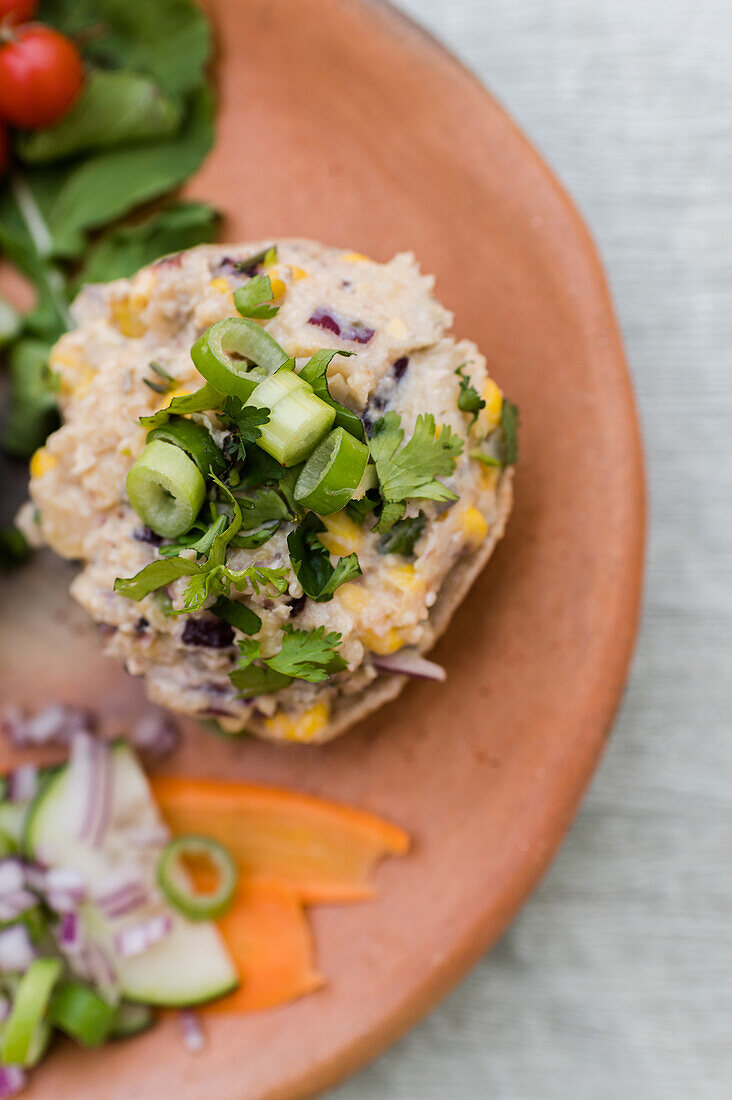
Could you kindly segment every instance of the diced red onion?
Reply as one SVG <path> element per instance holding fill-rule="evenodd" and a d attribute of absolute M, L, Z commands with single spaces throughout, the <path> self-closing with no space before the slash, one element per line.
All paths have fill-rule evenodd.
<path fill-rule="evenodd" d="M 68 912 L 63 914 L 59 923 L 56 934 L 57 942 L 60 949 L 64 954 L 76 955 L 82 952 L 84 945 L 80 916 L 77 912 Z"/>
<path fill-rule="evenodd" d="M 162 914 L 151 917 L 144 921 L 129 926 L 116 934 L 114 940 L 114 948 L 119 957 L 124 958 L 134 957 L 143 953 L 166 936 L 172 931 L 173 921 L 168 915 Z"/>
<path fill-rule="evenodd" d="M 77 970 L 82 970 L 84 975 L 95 985 L 102 996 L 111 1003 L 115 1002 L 119 996 L 119 989 L 116 972 L 105 951 L 98 943 L 87 943 L 83 949 L 78 959 L 74 964 Z"/>
<path fill-rule="evenodd" d="M 20 860 L 13 857 L 10 857 L 0 860 L 0 900 L 3 900 L 6 896 L 17 892 L 23 889 L 26 883 L 26 872 Z"/>
<path fill-rule="evenodd" d="M 19 1066 L 4 1066 L 0 1068 L 0 1100 L 5 1100 L 18 1094 L 25 1087 L 26 1081 L 26 1074 Z"/>
<path fill-rule="evenodd" d="M 0 921 L 5 922 L 15 920 L 30 909 L 36 906 L 38 902 L 36 895 L 26 890 L 20 890 L 15 893 L 6 895 L 0 898 Z"/>
<path fill-rule="evenodd" d="M 332 311 L 323 307 L 318 307 L 309 318 L 308 323 L 321 328 L 343 338 L 345 340 L 357 342 L 363 344 L 369 343 L 375 334 L 375 330 L 360 320 L 350 321 L 345 321 Z"/>
<path fill-rule="evenodd" d="M 123 834 L 124 843 L 136 848 L 143 849 L 165 845 L 170 838 L 170 830 L 161 822 L 158 826 L 154 826 L 126 829 Z"/>
<path fill-rule="evenodd" d="M 10 773 L 8 791 L 10 800 L 16 802 L 25 802 L 31 800 L 37 791 L 38 781 L 38 768 L 34 765 L 30 764 L 19 767 Z"/>
<path fill-rule="evenodd" d="M 107 744 L 85 733 L 78 733 L 73 737 L 70 760 L 72 777 L 82 801 L 81 823 L 78 834 L 79 839 L 98 847 L 103 841 L 111 815 L 113 774 L 111 757 Z"/>
<path fill-rule="evenodd" d="M 26 927 L 20 923 L 0 930 L 0 970 L 11 972 L 23 972 L 28 968 L 35 958 L 35 952 Z"/>
<path fill-rule="evenodd" d="M 91 712 L 83 708 L 66 704 L 52 704 L 31 716 L 24 716 L 20 708 L 14 706 L 6 709 L 2 719 L 2 729 L 14 746 L 23 747 L 53 744 L 67 745 L 75 733 L 91 730 L 95 724 Z"/>
<path fill-rule="evenodd" d="M 44 888 L 49 893 L 59 893 L 73 897 L 79 901 L 83 900 L 85 893 L 85 887 L 84 876 L 78 871 L 72 868 L 56 867 L 45 872 L 44 878 L 45 884 Z"/>
<path fill-rule="evenodd" d="M 130 742 L 138 750 L 154 758 L 159 759 L 173 752 L 178 746 L 180 742 L 180 729 L 174 719 L 169 715 L 161 712 L 150 711 L 137 721 L 130 733 Z"/>
<path fill-rule="evenodd" d="M 107 918 L 114 919 L 123 916 L 144 905 L 149 899 L 148 892 L 141 880 L 136 879 L 127 881 L 103 894 L 97 894 L 94 899 L 96 903 Z"/>
<path fill-rule="evenodd" d="M 203 1050 L 206 1044 L 205 1036 L 202 1028 L 199 1015 L 194 1011 L 190 1009 L 179 1010 L 178 1017 L 180 1022 L 183 1035 L 183 1041 L 187 1050 L 192 1053 L 198 1053 Z"/>
<path fill-rule="evenodd" d="M 426 659 L 413 649 L 403 649 L 392 654 L 386 655 L 372 655 L 373 665 L 382 671 L 409 676 L 415 678 L 442 682 L 446 680 L 446 673 L 443 667 Z"/>

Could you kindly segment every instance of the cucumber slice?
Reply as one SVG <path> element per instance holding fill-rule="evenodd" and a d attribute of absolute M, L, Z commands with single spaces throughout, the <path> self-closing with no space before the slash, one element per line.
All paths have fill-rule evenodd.
<path fill-rule="evenodd" d="M 74 869 L 84 875 L 90 893 L 106 887 L 112 874 L 125 872 L 144 881 L 159 908 L 163 906 L 174 924 L 170 934 L 138 956 L 124 959 L 116 958 L 112 949 L 115 933 L 123 925 L 108 920 L 94 904 L 87 902 L 81 908 L 85 934 L 104 948 L 114 962 L 122 996 L 132 1001 L 174 1007 L 200 1004 L 223 995 L 238 986 L 238 975 L 219 932 L 212 922 L 191 922 L 164 903 L 156 884 L 156 869 L 163 844 L 138 850 L 125 840 L 125 829 L 159 828 L 162 823 L 145 776 L 129 746 L 121 742 L 112 746 L 112 806 L 109 826 L 102 844 L 95 848 L 79 839 L 79 792 L 74 789 L 68 765 L 53 775 L 35 797 L 27 816 L 23 842 L 25 853 L 44 864 Z"/>

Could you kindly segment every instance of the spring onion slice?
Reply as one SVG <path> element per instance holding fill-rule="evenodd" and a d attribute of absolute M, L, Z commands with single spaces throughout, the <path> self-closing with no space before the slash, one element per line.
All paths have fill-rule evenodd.
<path fill-rule="evenodd" d="M 198 422 L 173 414 L 166 424 L 155 428 L 148 433 L 147 440 L 160 439 L 180 447 L 196 464 L 203 475 L 207 476 L 211 469 L 220 476 L 224 471 L 226 465 L 221 450 L 214 442 L 207 428 Z"/>
<path fill-rule="evenodd" d="M 150 415 L 140 417 L 140 422 L 143 427 L 154 428 L 167 423 L 171 416 L 178 414 L 182 415 L 218 409 L 223 403 L 224 397 L 206 382 L 202 387 L 192 393 L 173 397 L 168 406 Z"/>
<path fill-rule="evenodd" d="M 0 1058 L 4 1064 L 25 1066 L 30 1061 L 38 1029 L 42 1024 L 52 991 L 62 972 L 64 966 L 59 958 L 37 958 L 20 979 L 0 1043 Z"/>
<path fill-rule="evenodd" d="M 95 1047 L 103 1043 L 110 1033 L 116 1016 L 116 1009 L 105 1001 L 92 988 L 77 981 L 64 981 L 57 986 L 51 997 L 48 1012 L 48 1019 L 57 1028 L 86 1047 Z"/>
<path fill-rule="evenodd" d="M 363 424 L 358 414 L 335 400 L 330 396 L 327 374 L 327 368 L 335 355 L 348 356 L 355 353 L 334 349 L 321 349 L 312 356 L 299 372 L 301 378 L 311 385 L 316 395 L 333 407 L 336 413 L 335 420 L 336 426 L 342 427 L 360 440 L 364 440 L 364 431 Z"/>
<path fill-rule="evenodd" d="M 237 396 L 245 402 L 259 381 L 279 368 L 288 360 L 288 356 L 276 341 L 255 322 L 242 318 L 227 318 L 213 324 L 194 344 L 191 350 L 191 357 L 200 374 L 220 393 Z M 252 364 L 259 369 L 253 371 Z"/>
<path fill-rule="evenodd" d="M 306 462 L 297 480 L 294 491 L 295 499 L 300 505 L 320 515 L 328 515 L 340 510 L 351 500 L 361 481 L 367 466 L 369 454 L 367 447 L 341 427 L 336 427 L 320 444 Z"/>
<path fill-rule="evenodd" d="M 310 454 L 332 426 L 336 412 L 313 393 L 309 385 L 292 372 L 279 371 L 273 378 L 267 380 L 255 389 L 246 404 L 270 408 L 270 420 L 261 427 L 260 437 L 256 441 L 257 445 L 286 467 L 296 465 Z"/>
<path fill-rule="evenodd" d="M 161 439 L 155 439 L 148 443 L 140 456 L 128 472 L 126 486 L 130 503 L 145 524 L 158 534 L 170 538 L 179 537 L 191 527 L 205 499 L 205 481 L 198 467 L 181 448 Z"/>
<path fill-rule="evenodd" d="M 190 920 L 208 920 L 220 916 L 229 906 L 236 890 L 238 875 L 236 864 L 227 849 L 218 842 L 203 836 L 188 835 L 177 837 L 166 846 L 160 857 L 157 872 L 158 883 L 168 902 Z M 218 884 L 212 892 L 196 893 L 180 864 L 184 857 L 202 859 L 211 864 L 218 874 Z"/>
<path fill-rule="evenodd" d="M 262 622 L 257 614 L 241 602 L 233 600 L 221 595 L 211 607 L 210 611 L 220 619 L 247 635 L 256 634 L 261 628 Z"/>

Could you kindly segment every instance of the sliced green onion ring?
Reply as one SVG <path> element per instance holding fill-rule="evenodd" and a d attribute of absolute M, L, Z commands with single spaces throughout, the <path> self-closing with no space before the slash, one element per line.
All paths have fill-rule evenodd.
<path fill-rule="evenodd" d="M 246 401 L 262 377 L 273 373 L 288 360 L 288 356 L 280 346 L 267 332 L 254 322 L 243 318 L 227 318 L 213 324 L 194 344 L 191 350 L 191 357 L 200 374 L 221 394 L 239 396 L 242 401 Z M 252 364 L 260 370 L 252 370 Z"/>
<path fill-rule="evenodd" d="M 256 388 L 246 405 L 270 408 L 270 420 L 260 428 L 261 434 L 256 441 L 257 445 L 286 467 L 294 466 L 310 454 L 329 430 L 335 418 L 335 410 L 315 395 L 309 385 L 292 372 L 279 372 Z"/>
<path fill-rule="evenodd" d="M 336 427 L 319 445 L 306 462 L 298 477 L 294 492 L 295 500 L 301 505 L 320 515 L 328 515 L 340 510 L 351 500 L 363 477 L 368 462 L 369 452 L 366 446 L 341 427 Z"/>
<path fill-rule="evenodd" d="M 90 987 L 80 982 L 71 980 L 60 983 L 53 992 L 48 1009 L 48 1019 L 56 1027 L 70 1037 L 86 1047 L 96 1047 L 105 1041 L 112 1029 L 116 1014 L 116 1009 L 105 1001 Z"/>
<path fill-rule="evenodd" d="M 204 501 L 206 489 L 204 479 L 197 465 L 180 447 L 159 438 L 148 443 L 140 456 L 128 472 L 126 486 L 130 503 L 145 524 L 162 537 L 176 538 L 186 532 L 192 525 Z"/>
<path fill-rule="evenodd" d="M 5 1026 L 0 1044 L 0 1059 L 4 1065 L 28 1065 L 31 1059 L 37 1041 L 37 1033 L 42 1024 L 53 988 L 62 973 L 63 965 L 60 959 L 47 957 L 34 960 L 19 982 Z"/>
<path fill-rule="evenodd" d="M 312 387 L 291 369 L 284 367 L 279 369 L 269 377 L 261 381 L 252 392 L 246 404 L 250 406 L 273 410 L 280 400 L 293 393 L 312 394 Z M 287 362 L 295 362 L 291 360 Z"/>
<path fill-rule="evenodd" d="M 176 838 L 167 844 L 160 857 L 157 872 L 158 883 L 168 902 L 190 920 L 209 920 L 220 916 L 229 906 L 234 896 L 238 879 L 238 870 L 232 857 L 225 847 L 211 838 L 194 835 L 184 835 Z M 190 882 L 190 877 L 180 863 L 185 856 L 205 859 L 217 870 L 219 881 L 214 891 L 207 893 L 197 893 Z"/>
<path fill-rule="evenodd" d="M 203 475 L 207 476 L 212 468 L 217 475 L 224 472 L 226 465 L 221 450 L 214 442 L 210 433 L 204 425 L 181 416 L 172 415 L 166 424 L 154 428 L 147 436 L 147 443 L 154 439 L 160 439 L 178 446 L 192 458 Z"/>

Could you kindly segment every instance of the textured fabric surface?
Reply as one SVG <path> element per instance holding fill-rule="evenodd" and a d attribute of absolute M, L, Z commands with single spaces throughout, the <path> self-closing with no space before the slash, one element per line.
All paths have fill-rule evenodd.
<path fill-rule="evenodd" d="M 564 848 L 544 881 L 501 942 L 442 1007 L 376 1064 L 332 1093 L 332 1100 L 657 1100 L 732 1097 L 732 552 L 732 116 L 732 4 L 725 0 L 403 0 L 401 6 L 443 38 L 501 99 L 563 179 L 590 223 L 609 270 L 641 408 L 650 475 L 651 524 L 644 624 L 631 680 L 609 749 Z"/>

